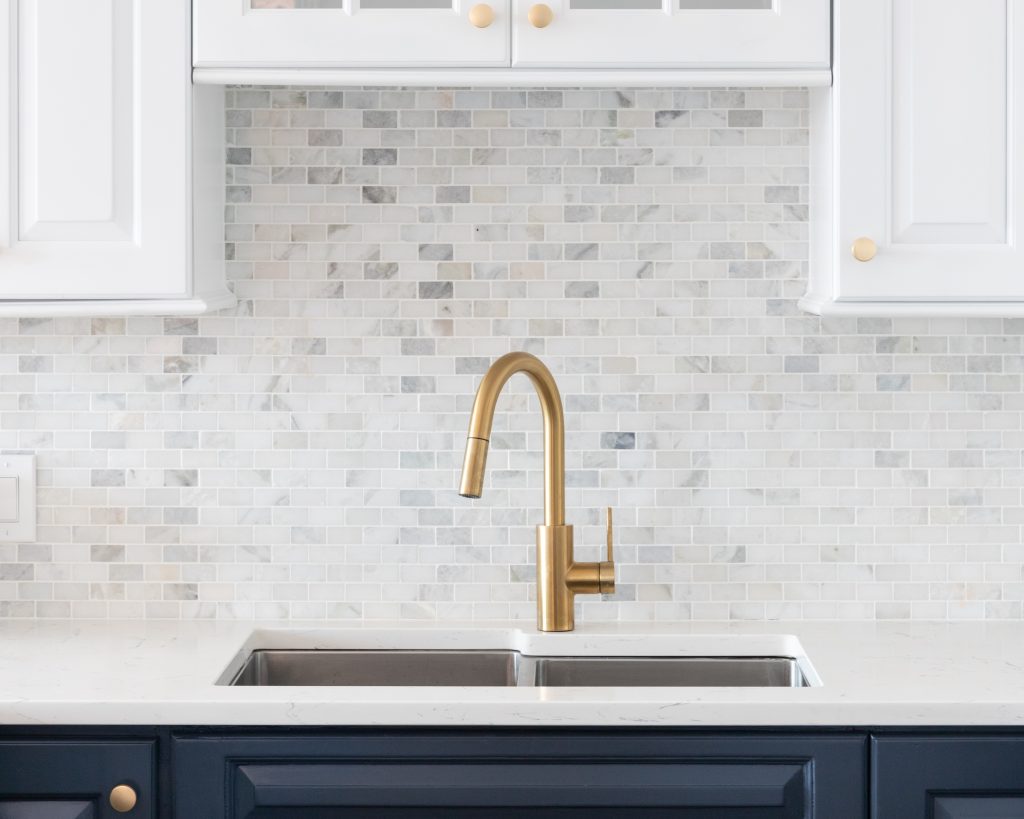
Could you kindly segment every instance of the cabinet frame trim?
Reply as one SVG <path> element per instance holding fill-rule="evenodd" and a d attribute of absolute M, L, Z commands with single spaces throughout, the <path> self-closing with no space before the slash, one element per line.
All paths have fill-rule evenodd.
<path fill-rule="evenodd" d="M 833 82 L 831 69 L 596 69 L 546 69 L 532 68 L 468 69 L 359 69 L 265 68 L 255 67 L 233 68 L 198 67 L 193 69 L 193 81 L 198 85 L 266 84 L 273 85 L 322 85 L 338 87 L 373 85 L 397 85 L 413 87 L 427 87 L 453 85 L 472 85 L 482 87 L 539 87 L 552 86 L 601 87 L 605 86 L 682 87 L 760 86 L 769 87 L 827 87 Z"/>

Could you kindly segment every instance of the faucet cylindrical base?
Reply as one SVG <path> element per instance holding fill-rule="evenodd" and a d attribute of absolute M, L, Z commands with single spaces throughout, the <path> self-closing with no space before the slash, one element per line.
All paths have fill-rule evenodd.
<path fill-rule="evenodd" d="M 569 525 L 551 526 L 542 525 L 537 527 L 537 587 L 538 629 L 549 632 L 570 631 L 574 629 L 574 593 L 569 582 L 569 574 L 573 561 L 573 527 Z"/>

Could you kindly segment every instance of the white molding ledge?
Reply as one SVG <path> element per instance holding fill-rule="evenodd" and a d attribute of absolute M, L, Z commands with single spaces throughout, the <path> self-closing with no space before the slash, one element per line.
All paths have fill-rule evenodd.
<path fill-rule="evenodd" d="M 694 69 L 535 69 L 528 68 L 420 69 L 275 68 L 255 67 L 199 67 L 192 70 L 195 84 L 216 85 L 266 84 L 270 85 L 387 86 L 580 87 L 823 87 L 832 84 L 830 69 L 718 70 Z"/>
<path fill-rule="evenodd" d="M 799 307 L 806 312 L 824 317 L 958 317 L 968 318 L 985 317 L 1013 318 L 1024 317 L 1024 302 L 890 302 L 842 301 L 808 296 L 799 300 Z"/>
<path fill-rule="evenodd" d="M 225 293 L 214 296 L 182 299 L 66 300 L 16 301 L 0 299 L 0 317 L 65 317 L 69 316 L 90 317 L 125 316 L 178 316 L 199 315 L 236 306 L 237 300 L 233 295 Z"/>

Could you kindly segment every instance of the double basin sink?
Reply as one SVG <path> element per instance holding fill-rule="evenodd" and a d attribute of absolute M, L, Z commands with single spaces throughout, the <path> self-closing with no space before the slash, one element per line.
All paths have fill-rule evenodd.
<path fill-rule="evenodd" d="M 260 649 L 251 651 L 238 672 L 222 683 L 237 686 L 479 686 L 520 687 L 803 687 L 809 684 L 796 658 L 777 656 L 755 657 L 647 657 L 529 656 L 514 650 L 342 650 Z"/>

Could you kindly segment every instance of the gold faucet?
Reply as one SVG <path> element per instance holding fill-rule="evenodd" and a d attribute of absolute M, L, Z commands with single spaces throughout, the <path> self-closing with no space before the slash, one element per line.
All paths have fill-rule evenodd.
<path fill-rule="evenodd" d="M 574 596 L 579 593 L 597 594 L 613 593 L 615 589 L 611 508 L 607 512 L 607 561 L 581 564 L 573 560 L 573 527 L 565 524 L 565 435 L 562 403 L 556 383 L 550 371 L 536 356 L 523 352 L 513 352 L 500 357 L 488 370 L 478 388 L 471 416 L 459 493 L 464 497 L 476 499 L 481 496 L 492 422 L 498 398 L 504 386 L 513 374 L 522 372 L 530 378 L 538 394 L 543 414 L 545 459 L 544 464 L 544 524 L 537 526 L 537 584 L 538 628 L 543 631 L 571 631 L 574 627 Z"/>

